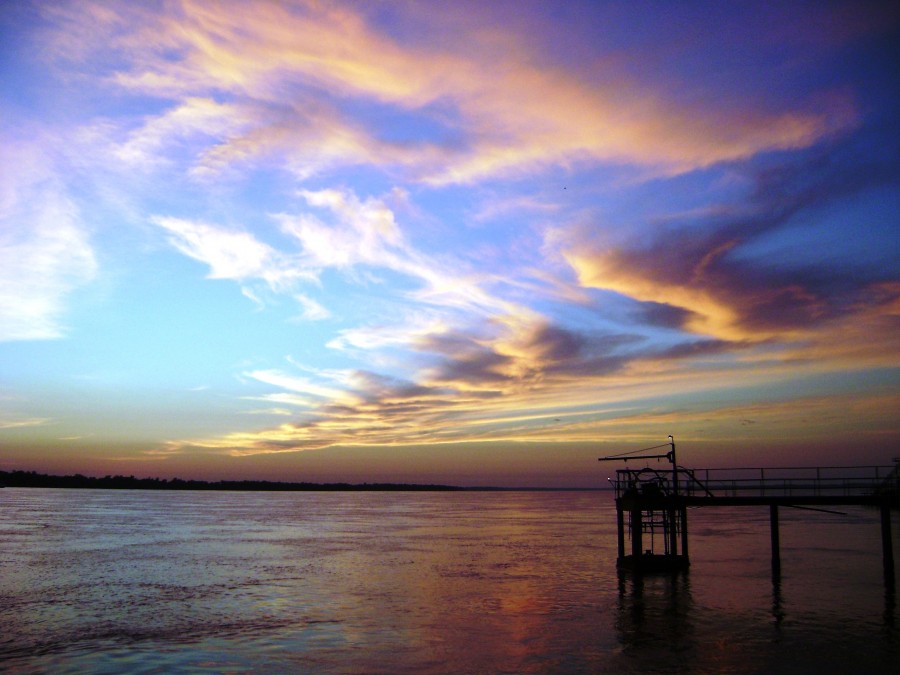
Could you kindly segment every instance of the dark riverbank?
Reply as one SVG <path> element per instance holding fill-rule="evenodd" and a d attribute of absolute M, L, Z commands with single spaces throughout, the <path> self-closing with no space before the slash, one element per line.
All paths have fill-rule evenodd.
<path fill-rule="evenodd" d="M 137 478 L 133 476 L 117 476 L 92 477 L 79 474 L 62 476 L 42 474 L 32 471 L 0 471 L 0 485 L 9 487 L 95 489 L 187 490 L 264 491 L 451 491 L 464 489 L 453 486 L 431 484 L 427 485 L 398 483 L 365 483 L 361 484 L 339 483 L 284 482 L 250 480 L 232 481 L 214 481 L 150 478 Z"/>

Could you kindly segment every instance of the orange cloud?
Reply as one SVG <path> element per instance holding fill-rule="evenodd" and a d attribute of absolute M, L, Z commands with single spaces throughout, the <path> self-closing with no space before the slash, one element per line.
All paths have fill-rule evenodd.
<path fill-rule="evenodd" d="M 658 280 L 646 274 L 646 270 L 633 268 L 630 260 L 619 258 L 614 250 L 580 253 L 573 250 L 565 254 L 567 260 L 577 274 L 579 282 L 582 286 L 612 290 L 642 302 L 651 302 L 678 307 L 688 312 L 684 327 L 693 332 L 727 340 L 766 339 L 772 334 L 750 334 L 738 325 L 739 314 L 721 299 L 717 298 L 715 289 L 702 286 L 692 287 L 688 285 L 673 283 L 667 279 Z"/>

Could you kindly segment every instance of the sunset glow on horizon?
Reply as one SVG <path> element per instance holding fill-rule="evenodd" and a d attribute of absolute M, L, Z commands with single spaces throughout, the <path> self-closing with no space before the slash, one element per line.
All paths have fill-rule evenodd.
<path fill-rule="evenodd" d="M 569 2 L 141 2 L 20 2 L 0 8 L 0 470 L 222 479 L 566 486 L 600 486 L 611 467 L 598 467 L 596 457 L 677 439 L 682 464 L 704 466 L 887 464 L 900 453 L 900 91 L 896 63 L 900 10 L 880 2 L 693 3 Z"/>

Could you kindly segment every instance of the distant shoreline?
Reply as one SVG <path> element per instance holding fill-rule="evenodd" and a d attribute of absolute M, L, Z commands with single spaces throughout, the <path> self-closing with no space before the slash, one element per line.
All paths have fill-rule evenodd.
<path fill-rule="evenodd" d="M 455 491 L 463 488 L 448 485 L 392 483 L 365 483 L 361 484 L 341 483 L 284 482 L 259 480 L 230 480 L 214 481 L 151 478 L 137 478 L 133 476 L 110 475 L 100 478 L 77 474 L 64 476 L 43 474 L 32 471 L 0 471 L 0 485 L 8 487 L 88 489 L 192 490 L 227 491 L 434 491 Z"/>
<path fill-rule="evenodd" d="M 519 491 L 608 491 L 608 488 L 574 487 L 497 487 L 491 486 L 465 487 L 439 484 L 377 483 L 344 483 L 284 482 L 260 480 L 230 480 L 214 481 L 150 478 L 137 478 L 133 476 L 117 476 L 92 477 L 79 474 L 61 476 L 20 470 L 16 471 L 0 471 L 0 486 L 23 488 L 104 489 L 131 490 L 191 490 L 214 491 L 267 491 L 276 492 L 299 491 Z"/>

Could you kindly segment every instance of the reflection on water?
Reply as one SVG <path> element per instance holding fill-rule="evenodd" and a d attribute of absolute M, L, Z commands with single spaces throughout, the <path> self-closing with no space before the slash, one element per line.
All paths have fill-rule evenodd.
<path fill-rule="evenodd" d="M 692 646 L 696 641 L 693 620 L 694 611 L 688 574 L 682 574 L 640 577 L 624 573 L 619 578 L 619 600 L 616 625 L 623 649 L 638 670 L 645 672 L 663 667 L 688 670 L 696 664 Z"/>
<path fill-rule="evenodd" d="M 615 513 L 610 495 L 590 492 L 416 493 L 257 493 L 22 490 L 0 490 L 0 665 L 11 669 L 66 671 L 180 670 L 428 672 L 492 671 L 773 672 L 801 669 L 882 671 L 893 668 L 897 654 L 894 595 L 882 585 L 878 515 L 859 509 L 846 516 L 785 515 L 782 525 L 782 578 L 774 583 L 769 573 L 768 512 L 691 511 L 692 570 L 686 575 L 639 578 L 616 575 Z"/>

